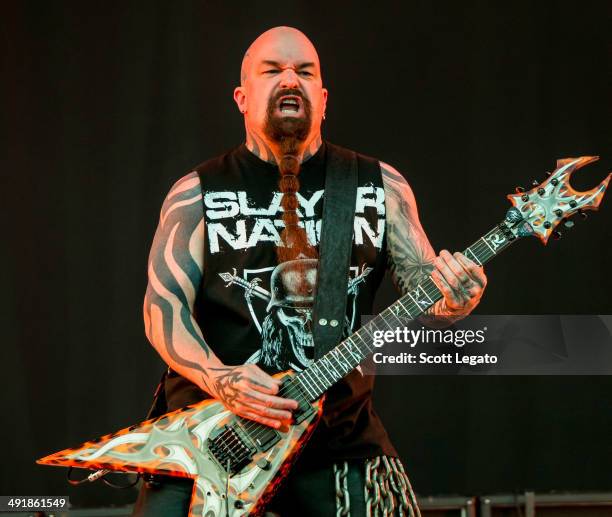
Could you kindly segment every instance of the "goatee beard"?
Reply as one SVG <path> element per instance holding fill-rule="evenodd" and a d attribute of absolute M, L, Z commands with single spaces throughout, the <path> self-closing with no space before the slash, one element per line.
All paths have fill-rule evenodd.
<path fill-rule="evenodd" d="M 309 134 L 312 122 L 312 112 L 311 105 L 308 99 L 304 97 L 301 91 L 296 89 L 287 89 L 279 91 L 274 97 L 269 100 L 264 129 L 265 134 L 273 141 L 279 142 L 282 147 L 288 146 L 287 151 L 283 150 L 284 154 L 299 143 L 305 141 Z M 280 97 L 292 95 L 301 98 L 304 113 L 304 117 L 285 117 L 276 115 L 276 110 Z"/>

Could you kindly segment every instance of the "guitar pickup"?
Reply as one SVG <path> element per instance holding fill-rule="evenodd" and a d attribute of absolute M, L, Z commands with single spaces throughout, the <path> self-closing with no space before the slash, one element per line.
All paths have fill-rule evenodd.
<path fill-rule="evenodd" d="M 306 418 L 312 415 L 316 411 L 312 406 L 307 400 L 303 400 L 299 405 L 297 409 L 293 411 L 293 424 L 298 424 L 302 422 Z"/>
<path fill-rule="evenodd" d="M 280 434 L 273 428 L 260 424 L 256 424 L 254 429 L 250 429 L 247 427 L 254 425 L 251 423 L 246 425 L 245 421 L 239 421 L 235 426 L 236 433 L 244 437 L 248 437 L 248 441 L 256 446 L 257 449 L 263 452 L 268 450 L 281 439 Z"/>
<path fill-rule="evenodd" d="M 310 416 L 315 411 L 311 404 L 308 400 L 308 395 L 303 391 L 299 385 L 297 385 L 293 388 L 296 389 L 299 395 L 298 397 L 292 397 L 297 400 L 299 404 L 298 408 L 292 412 L 293 419 L 292 424 L 296 425 L 302 422 L 306 418 Z M 288 375 L 282 377 L 283 386 L 287 382 L 291 382 L 292 377 Z"/>

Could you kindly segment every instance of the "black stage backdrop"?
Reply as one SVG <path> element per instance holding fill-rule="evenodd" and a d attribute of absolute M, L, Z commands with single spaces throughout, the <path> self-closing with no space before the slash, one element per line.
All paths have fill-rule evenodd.
<path fill-rule="evenodd" d="M 9 264 L 2 268 L 4 292 L 2 362 L 2 494 L 71 494 L 74 503 L 89 505 L 132 502 L 136 491 L 115 491 L 100 484 L 69 490 L 64 469 L 35 466 L 38 457 L 135 423 L 144 417 L 163 364 L 144 336 L 141 311 L 147 256 L 163 198 L 172 183 L 194 165 L 241 142 L 244 126 L 232 99 L 243 51 L 259 33 L 277 24 L 295 25 L 311 37 L 320 52 L 325 82 L 331 93 L 323 135 L 332 141 L 385 160 L 403 172 L 414 189 L 425 228 L 435 248 L 461 249 L 504 216 L 507 193 L 552 169 L 556 158 L 596 154 L 603 158 L 574 177 L 576 187 L 593 187 L 612 167 L 610 91 L 610 2 L 434 2 L 422 0 L 398 3 L 290 2 L 3 2 L 1 7 L 3 220 L 10 239 L 3 253 Z M 529 489 L 611 489 L 612 378 L 520 378 L 399 377 L 378 379 L 377 406 L 420 494 L 475 493 Z M 602 211 L 545 248 L 535 238 L 519 244 L 486 268 L 490 284 L 478 311 L 485 314 L 610 313 L 611 199 L 606 199 Z M 380 296 L 380 307 L 392 302 L 394 294 L 388 283 Z"/>

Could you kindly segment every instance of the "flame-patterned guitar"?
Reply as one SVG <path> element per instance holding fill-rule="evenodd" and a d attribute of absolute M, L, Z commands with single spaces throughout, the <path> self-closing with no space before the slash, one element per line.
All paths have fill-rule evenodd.
<path fill-rule="evenodd" d="M 40 464 L 170 475 L 194 479 L 189 517 L 260 515 L 314 429 L 321 413 L 323 395 L 328 388 L 359 365 L 373 349 L 371 335 L 375 329 L 397 324 L 397 318 L 415 318 L 443 296 L 429 277 L 301 373 L 287 372 L 282 374 L 283 384 L 279 394 L 299 400 L 300 404 L 291 426 L 277 430 L 234 416 L 218 401 L 206 400 L 87 442 L 77 447 L 64 450 L 38 460 Z M 517 193 L 508 196 L 512 204 L 503 221 L 466 249 L 463 253 L 481 266 L 523 236 L 535 235 L 545 244 L 562 220 L 570 225 L 569 217 L 584 210 L 593 210 L 599 207 L 612 174 L 595 188 L 587 192 L 577 192 L 569 184 L 570 175 L 577 169 L 597 159 L 597 156 L 558 160 L 557 167 L 546 180 L 529 191 L 517 188 Z"/>

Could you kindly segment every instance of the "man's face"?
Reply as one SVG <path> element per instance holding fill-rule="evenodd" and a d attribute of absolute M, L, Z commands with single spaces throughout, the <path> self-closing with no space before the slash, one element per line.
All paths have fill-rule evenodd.
<path fill-rule="evenodd" d="M 274 140 L 285 134 L 293 134 L 301 140 L 320 130 L 321 119 L 326 106 L 327 90 L 323 88 L 319 62 L 316 51 L 308 39 L 297 30 L 272 30 L 258 38 L 249 50 L 242 71 L 242 85 L 235 90 L 234 97 L 239 107 L 245 114 L 247 127 Z"/>

